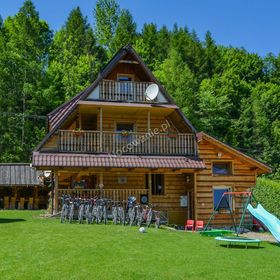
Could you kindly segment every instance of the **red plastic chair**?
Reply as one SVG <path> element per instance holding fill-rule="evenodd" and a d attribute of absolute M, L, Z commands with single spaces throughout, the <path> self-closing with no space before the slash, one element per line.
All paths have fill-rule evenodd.
<path fill-rule="evenodd" d="M 190 230 L 194 231 L 194 220 L 187 220 L 185 224 L 185 230 Z"/>
<path fill-rule="evenodd" d="M 196 221 L 196 224 L 195 228 L 196 232 L 198 230 L 203 230 L 204 228 L 204 222 L 200 220 Z"/>

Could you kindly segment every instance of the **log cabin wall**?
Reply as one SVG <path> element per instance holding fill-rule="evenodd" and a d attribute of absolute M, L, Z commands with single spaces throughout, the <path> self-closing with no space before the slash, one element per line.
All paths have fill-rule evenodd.
<path fill-rule="evenodd" d="M 196 213 L 195 215 L 197 220 L 202 220 L 207 223 L 214 209 L 213 187 L 229 187 L 233 191 L 247 191 L 256 184 L 256 173 L 251 166 L 232 154 L 224 151 L 204 139 L 200 141 L 198 146 L 200 158 L 205 162 L 206 168 L 205 170 L 198 171 L 196 177 L 196 196 L 195 207 Z M 230 162 L 232 166 L 232 175 L 227 175 L 225 176 L 212 174 L 212 166 L 213 162 Z M 213 224 L 217 225 L 232 225 L 231 215 L 226 211 L 215 215 L 215 219 L 213 220 Z M 234 214 L 237 218 L 237 222 L 240 218 L 243 210 L 241 199 L 237 197 L 233 202 L 233 208 Z"/>

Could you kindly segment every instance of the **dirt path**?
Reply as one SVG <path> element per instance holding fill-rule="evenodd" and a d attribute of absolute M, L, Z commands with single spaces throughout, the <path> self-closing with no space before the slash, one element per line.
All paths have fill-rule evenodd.
<path fill-rule="evenodd" d="M 250 232 L 246 233 L 245 233 L 240 236 L 242 236 L 250 238 L 254 238 L 259 239 L 263 241 L 273 242 L 273 243 L 277 242 L 275 238 L 270 234 L 266 233 Z"/>

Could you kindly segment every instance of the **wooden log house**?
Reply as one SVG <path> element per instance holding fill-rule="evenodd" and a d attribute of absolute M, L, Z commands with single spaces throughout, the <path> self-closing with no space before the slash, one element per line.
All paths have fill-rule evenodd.
<path fill-rule="evenodd" d="M 98 195 L 121 201 L 132 195 L 136 196 L 138 202 L 146 200 L 160 209 L 168 213 L 169 223 L 183 224 L 187 218 L 207 220 L 217 200 L 224 189 L 239 190 L 247 190 L 255 185 L 257 175 L 270 172 L 270 167 L 242 153 L 204 133 L 198 133 L 163 87 L 152 74 L 132 47 L 128 45 L 120 49 L 99 75 L 95 82 L 72 99 L 48 114 L 48 134 L 33 152 L 33 166 L 42 170 L 52 170 L 55 178 L 54 198 L 55 212 L 59 211 L 61 194 L 68 194 L 83 197 L 92 197 Z M 146 90 L 152 84 L 156 84 L 159 90 L 155 100 L 149 100 L 145 94 Z M 220 215 L 220 222 L 227 223 L 228 216 L 226 212 Z M 233 205 L 237 212 L 239 211 L 238 205 Z"/>

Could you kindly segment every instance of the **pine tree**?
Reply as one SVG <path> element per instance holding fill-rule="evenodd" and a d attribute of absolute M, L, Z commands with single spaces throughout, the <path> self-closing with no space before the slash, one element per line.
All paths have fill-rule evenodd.
<path fill-rule="evenodd" d="M 96 77 L 105 59 L 105 56 L 102 48 L 96 46 L 93 31 L 89 25 L 86 17 L 83 16 L 79 7 L 77 7 L 71 11 L 65 25 L 55 35 L 52 47 L 48 72 L 48 78 L 50 82 L 49 90 L 46 92 L 55 102 L 54 107 L 71 98 L 90 84 Z"/>
<path fill-rule="evenodd" d="M 134 21 L 132 16 L 128 10 L 121 10 L 120 16 L 118 22 L 115 33 L 114 37 L 112 38 L 112 42 L 110 45 L 110 51 L 111 55 L 115 54 L 121 47 L 127 44 L 129 44 L 133 45 L 135 41 L 137 34 L 136 29 L 137 27 L 135 22 Z"/>

